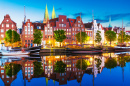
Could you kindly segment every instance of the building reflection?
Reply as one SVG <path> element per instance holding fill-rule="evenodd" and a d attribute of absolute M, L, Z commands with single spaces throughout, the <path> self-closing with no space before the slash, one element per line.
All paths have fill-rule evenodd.
<path fill-rule="evenodd" d="M 0 59 L 0 76 L 2 80 L 5 84 L 5 86 L 10 86 L 11 83 L 17 78 L 17 74 L 11 77 L 10 77 L 6 75 L 6 71 L 4 67 L 6 63 L 7 64 L 11 63 L 20 64 L 22 67 L 22 72 L 23 78 L 25 82 L 24 82 L 26 85 L 26 79 L 29 82 L 31 82 L 31 79 L 36 78 L 44 77 L 46 78 L 45 81 L 47 86 L 50 79 L 53 80 L 53 81 L 55 85 L 55 81 L 59 82 L 59 85 L 67 84 L 67 81 L 76 80 L 77 80 L 78 83 L 81 83 L 84 74 L 89 74 L 93 75 L 93 86 L 94 84 L 94 79 L 99 76 L 96 76 L 101 73 L 105 67 L 105 62 L 106 62 L 108 58 L 112 58 L 116 59 L 117 65 L 118 66 L 122 67 L 122 71 L 123 77 L 124 79 L 124 67 L 126 63 L 130 61 L 130 57 L 127 53 L 127 55 L 116 55 L 112 53 L 110 56 L 110 54 L 94 55 L 88 55 L 70 56 L 63 55 L 51 56 L 41 56 L 41 60 L 42 66 L 44 73 L 38 76 L 34 76 L 34 66 L 33 62 L 37 60 L 23 59 L 19 60 L 15 60 L 15 61 L 11 59 Z M 54 66 L 57 61 L 61 61 L 66 64 L 65 71 L 66 72 L 60 73 L 55 72 L 55 66 Z M 88 67 L 84 70 L 80 69 L 79 70 L 76 66 L 77 61 L 81 59 L 83 59 L 89 62 L 89 63 Z"/>

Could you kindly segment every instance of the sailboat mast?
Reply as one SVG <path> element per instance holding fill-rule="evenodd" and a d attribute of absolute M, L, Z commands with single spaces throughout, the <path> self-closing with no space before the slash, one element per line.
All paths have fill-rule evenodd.
<path fill-rule="evenodd" d="M 122 20 L 122 45 L 123 43 L 123 18 Z"/>

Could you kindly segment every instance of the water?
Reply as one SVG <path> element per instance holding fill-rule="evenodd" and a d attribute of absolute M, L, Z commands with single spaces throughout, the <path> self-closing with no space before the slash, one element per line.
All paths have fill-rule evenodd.
<path fill-rule="evenodd" d="M 55 55 L 49 54 L 45 56 L 2 56 L 0 59 L 0 86 L 60 86 L 58 85 L 67 86 L 130 86 L 130 81 L 129 83 L 130 77 L 130 55 L 127 53 L 119 54 L 121 53 L 102 53 L 104 54 L 96 55 Z M 62 66 L 66 64 L 66 67 Z M 62 62 L 60 63 L 58 65 L 58 62 Z M 41 65 L 37 65 L 41 63 Z M 36 62 L 35 64 L 33 63 Z"/>

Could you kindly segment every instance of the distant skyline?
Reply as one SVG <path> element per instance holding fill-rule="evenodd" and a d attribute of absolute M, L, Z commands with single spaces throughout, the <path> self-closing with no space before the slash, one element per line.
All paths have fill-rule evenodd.
<path fill-rule="evenodd" d="M 96 19 L 97 21 L 97 22 L 102 24 L 104 28 L 109 26 L 109 18 L 111 15 L 111 25 L 113 26 L 122 27 L 122 18 L 123 20 L 123 26 L 125 26 L 127 30 L 130 30 L 130 9 L 129 5 L 130 1 L 128 0 L 0 0 L 0 24 L 4 18 L 5 14 L 9 14 L 12 20 L 17 23 L 17 27 L 20 28 L 22 27 L 22 23 L 24 19 L 24 6 L 25 4 L 26 12 L 26 19 L 30 19 L 32 22 L 37 21 L 43 20 L 44 18 L 45 7 L 47 3 L 47 5 L 49 13 L 49 17 L 51 20 L 51 16 L 53 7 L 54 5 L 55 9 L 56 17 L 58 17 L 58 15 L 66 15 L 68 19 L 69 18 L 77 18 L 75 17 L 79 16 L 80 12 L 82 12 L 81 18 L 82 17 L 84 23 L 92 22 L 92 10 L 93 12 L 95 21 Z"/>

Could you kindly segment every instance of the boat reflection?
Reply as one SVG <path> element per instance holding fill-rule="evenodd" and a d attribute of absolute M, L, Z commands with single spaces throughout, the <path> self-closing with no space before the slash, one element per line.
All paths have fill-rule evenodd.
<path fill-rule="evenodd" d="M 127 54 L 120 54 L 108 53 L 104 53 L 101 55 L 80 55 L 72 56 L 62 55 L 50 56 L 43 56 L 39 57 L 41 58 L 40 62 L 39 60 L 26 58 L 23 57 L 15 59 L 11 58 L 3 58 L 3 56 L 0 60 L 0 76 L 5 85 L 6 86 L 10 86 L 11 83 L 16 79 L 17 79 L 17 74 L 11 75 L 13 76 L 8 76 L 6 72 L 7 72 L 7 69 L 5 68 L 6 64 L 17 64 L 21 65 L 22 74 L 24 82 L 23 82 L 25 86 L 27 82 L 30 82 L 31 84 L 31 80 L 34 78 L 38 78 L 45 77 L 46 82 L 45 80 L 46 85 L 48 85 L 49 80 L 53 80 L 53 84 L 55 84 L 55 82 L 59 82 L 59 85 L 62 85 L 67 84 L 68 81 L 76 80 L 81 86 L 82 84 L 82 79 L 85 73 L 86 74 L 93 75 L 93 86 L 94 86 L 94 81 L 97 76 L 98 78 L 98 75 L 99 73 L 100 75 L 104 68 L 110 69 L 110 70 L 118 66 L 120 66 L 122 69 L 123 79 L 124 81 L 124 67 L 126 66 L 126 62 L 130 62 L 130 55 L 126 53 Z M 12 73 L 14 72 L 16 71 L 12 71 Z"/>

